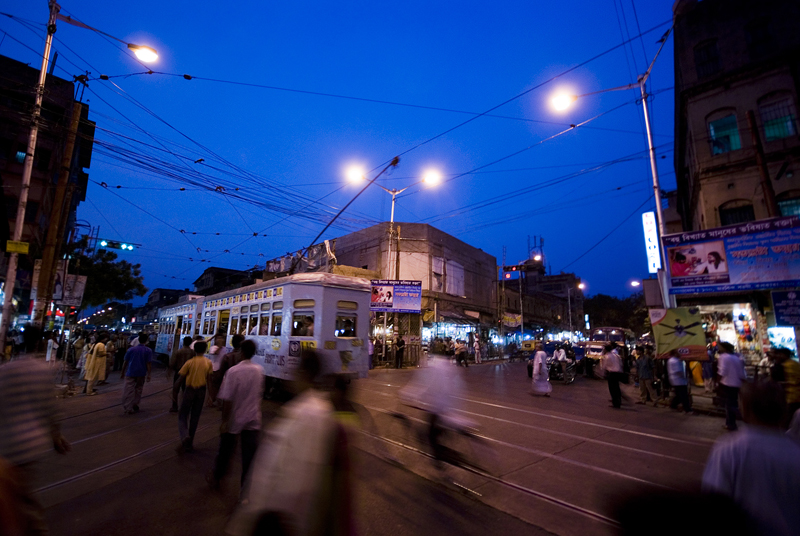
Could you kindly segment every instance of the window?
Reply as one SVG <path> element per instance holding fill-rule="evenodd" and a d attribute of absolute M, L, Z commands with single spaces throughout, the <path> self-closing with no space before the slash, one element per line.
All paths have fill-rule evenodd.
<path fill-rule="evenodd" d="M 280 336 L 282 327 L 282 313 L 274 313 L 272 316 L 272 326 L 270 334 L 273 336 Z"/>
<path fill-rule="evenodd" d="M 795 110 L 790 96 L 777 95 L 779 96 L 772 96 L 759 100 L 759 111 L 764 129 L 764 133 L 766 141 L 771 141 L 792 136 L 797 134 Z"/>
<path fill-rule="evenodd" d="M 311 311 L 307 313 L 303 312 L 298 312 L 293 315 L 291 336 L 310 337 L 314 337 L 314 315 Z"/>
<path fill-rule="evenodd" d="M 215 318 L 211 318 L 210 323 L 210 332 L 208 332 L 212 334 L 216 333 L 216 320 Z"/>
<path fill-rule="evenodd" d="M 357 310 L 358 306 L 357 302 L 341 300 L 337 302 L 337 308 L 343 310 Z"/>
<path fill-rule="evenodd" d="M 731 114 L 714 121 L 709 121 L 709 137 L 713 156 L 722 154 L 732 151 L 741 149 L 741 145 L 735 115 Z"/>
<path fill-rule="evenodd" d="M 440 257 L 433 257 L 431 267 L 432 274 L 431 289 L 433 291 L 440 292 L 444 292 L 444 259 Z"/>
<path fill-rule="evenodd" d="M 311 299 L 299 299 L 294 301 L 294 308 L 296 309 L 313 308 L 315 304 L 315 301 Z"/>
<path fill-rule="evenodd" d="M 719 209 L 720 221 L 723 226 L 749 222 L 755 220 L 754 210 L 751 202 L 746 200 L 734 200 L 720 205 Z"/>
<path fill-rule="evenodd" d="M 260 307 L 261 311 L 269 311 L 271 307 L 271 304 L 269 303 L 262 303 Z"/>
<path fill-rule="evenodd" d="M 275 310 L 279 310 L 283 308 L 283 302 L 281 301 L 277 302 L 276 301 L 273 305 L 273 309 Z"/>
<path fill-rule="evenodd" d="M 260 318 L 260 325 L 258 333 L 261 336 L 265 336 L 269 334 L 269 314 L 262 314 Z"/>
<path fill-rule="evenodd" d="M 445 292 L 450 295 L 461 296 L 465 296 L 464 283 L 464 267 L 455 261 L 448 260 L 446 263 L 446 271 Z"/>
<path fill-rule="evenodd" d="M 248 332 L 247 333 L 248 325 L 248 317 L 243 315 L 240 319 L 239 326 L 239 334 L 246 336 Z"/>
<path fill-rule="evenodd" d="M 777 195 L 777 200 L 781 215 L 782 216 L 791 216 L 793 215 L 800 216 L 800 190 L 791 190 Z"/>
<path fill-rule="evenodd" d="M 228 334 L 228 326 L 230 314 L 230 310 L 223 310 L 219 312 L 219 331 Z"/>
<path fill-rule="evenodd" d="M 257 330 L 258 320 L 258 315 L 251 315 L 250 318 L 246 335 L 255 335 L 259 332 Z"/>
<path fill-rule="evenodd" d="M 233 335 L 238 333 L 238 324 L 239 320 L 238 317 L 232 317 L 230 320 L 230 334 Z"/>
<path fill-rule="evenodd" d="M 356 326 L 357 318 L 355 314 L 349 314 L 339 313 L 336 318 L 335 333 L 334 333 L 336 337 L 356 337 Z"/>
<path fill-rule="evenodd" d="M 250 312 L 258 312 L 259 310 L 259 306 L 257 305 L 251 305 L 250 308 Z"/>
<path fill-rule="evenodd" d="M 698 78 L 704 78 L 712 75 L 722 70 L 722 67 L 717 46 L 716 40 L 711 40 L 700 43 L 696 46 L 694 50 L 695 65 Z"/>
<path fill-rule="evenodd" d="M 204 322 L 203 329 L 203 333 L 206 334 L 210 334 L 209 329 L 209 321 L 207 318 Z"/>

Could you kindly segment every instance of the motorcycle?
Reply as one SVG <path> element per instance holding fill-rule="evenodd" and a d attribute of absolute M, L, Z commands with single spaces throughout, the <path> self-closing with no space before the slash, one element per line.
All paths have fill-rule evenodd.
<path fill-rule="evenodd" d="M 576 375 L 576 361 L 571 359 L 563 362 L 559 362 L 552 357 L 548 357 L 547 363 L 549 370 L 549 378 L 551 382 L 556 381 L 562 381 L 566 386 L 574 382 Z"/>

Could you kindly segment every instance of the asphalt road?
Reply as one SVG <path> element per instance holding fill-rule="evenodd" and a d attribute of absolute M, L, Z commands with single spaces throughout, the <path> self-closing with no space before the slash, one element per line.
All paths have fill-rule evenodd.
<path fill-rule="evenodd" d="M 696 491 L 709 448 L 722 432 L 719 417 L 695 416 L 628 404 L 621 411 L 610 408 L 604 382 L 581 379 L 571 386 L 555 385 L 551 398 L 531 397 L 524 363 L 492 363 L 461 370 L 467 387 L 460 413 L 477 425 L 487 447 L 474 453 L 489 473 L 480 475 L 454 468 L 438 471 L 427 457 L 409 448 L 384 411 L 400 409 L 416 416 L 398 404 L 397 392 L 417 371 L 378 370 L 351 385 L 367 434 L 360 434 L 355 445 L 355 511 L 359 534 L 396 535 L 428 533 L 437 535 L 538 534 L 613 534 L 613 506 L 622 496 L 674 489 Z M 54 536 L 77 534 L 154 534 L 199 536 L 221 534 L 238 495 L 237 464 L 219 492 L 211 491 L 203 480 L 217 450 L 219 411 L 206 410 L 201 419 L 194 453 L 180 457 L 174 452 L 178 442 L 176 415 L 168 413 L 167 378 L 159 374 L 146 386 L 140 414 L 122 417 L 119 402 L 121 385 L 117 377 L 96 397 L 77 396 L 60 400 L 65 435 L 73 442 L 73 451 L 64 457 L 51 452 L 40 462 L 38 489 Z M 265 402 L 265 416 L 268 421 L 277 406 Z"/>

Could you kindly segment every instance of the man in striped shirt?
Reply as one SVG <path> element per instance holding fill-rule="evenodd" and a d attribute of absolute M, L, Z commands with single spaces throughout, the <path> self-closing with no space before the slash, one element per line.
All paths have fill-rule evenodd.
<path fill-rule="evenodd" d="M 42 508 L 32 491 L 34 462 L 52 447 L 62 455 L 70 449 L 69 443 L 61 435 L 56 413 L 52 373 L 42 362 L 34 358 L 23 358 L 0 366 L 0 457 L 10 464 L 12 473 L 18 487 L 16 506 L 27 528 L 26 534 L 46 533 L 47 529 Z"/>

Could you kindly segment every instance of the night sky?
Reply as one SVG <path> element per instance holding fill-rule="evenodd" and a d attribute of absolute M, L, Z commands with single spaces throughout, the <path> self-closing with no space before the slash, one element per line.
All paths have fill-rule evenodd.
<path fill-rule="evenodd" d="M 125 41 L 153 46 L 161 58 L 145 68 L 120 43 L 59 21 L 53 49 L 59 53 L 54 73 L 66 79 L 89 71 L 89 83 L 82 96 L 98 126 L 87 200 L 79 206 L 78 218 L 100 228 L 100 237 L 143 244 L 141 248 L 119 256 L 141 264 L 147 287 L 187 288 L 209 265 L 244 269 L 306 246 L 360 188 L 345 181 L 345 170 L 354 163 L 363 167 L 371 179 L 393 156 L 400 155 L 400 166 L 379 182 L 387 188 L 412 187 L 397 199 L 395 221 L 429 223 L 503 260 L 503 245 L 510 265 L 525 259 L 528 240 L 544 236 L 544 253 L 551 272 L 574 271 L 587 285 L 586 293 L 629 294 L 629 280 L 648 276 L 640 214 L 654 207 L 643 117 L 637 89 L 582 97 L 567 113 L 555 113 L 547 103 L 557 89 L 586 94 L 635 82 L 658 50 L 658 40 L 670 26 L 672 0 L 563 0 L 559 2 L 271 2 L 240 0 L 232 2 L 114 2 L 80 0 L 63 2 L 61 12 Z M 16 18 L 0 17 L 0 53 L 39 68 L 48 13 L 46 0 L 31 0 L 2 7 Z M 655 64 L 647 90 L 654 94 L 652 117 L 663 189 L 674 189 L 672 36 Z M 329 239 L 390 218 L 391 196 L 372 185 L 322 237 Z M 415 184 L 428 169 L 437 169 L 445 180 L 436 188 Z"/>

